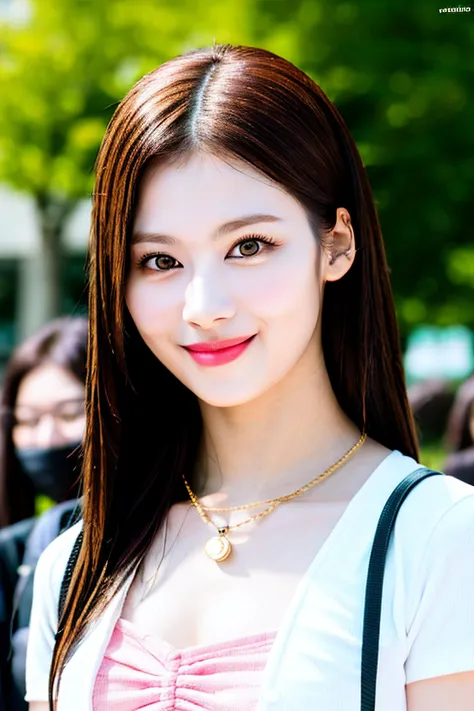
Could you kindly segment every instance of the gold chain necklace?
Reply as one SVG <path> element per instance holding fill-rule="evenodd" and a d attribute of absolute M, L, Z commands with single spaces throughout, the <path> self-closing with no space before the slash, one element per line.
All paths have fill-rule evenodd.
<path fill-rule="evenodd" d="M 241 506 L 223 508 L 213 507 L 205 507 L 200 504 L 196 496 L 192 491 L 184 475 L 182 477 L 191 500 L 204 522 L 213 526 L 219 534 L 211 538 L 205 545 L 205 551 L 209 558 L 217 562 L 223 562 L 231 555 L 232 545 L 227 537 L 228 532 L 266 516 L 273 511 L 281 504 L 303 494 L 314 486 L 327 478 L 337 470 L 351 457 L 355 454 L 364 443 L 367 438 L 367 434 L 363 432 L 358 442 L 336 462 L 310 482 L 292 493 L 271 499 Z M 233 511 L 246 509 L 269 504 L 266 510 L 239 523 L 231 526 L 217 526 L 205 511 Z"/>

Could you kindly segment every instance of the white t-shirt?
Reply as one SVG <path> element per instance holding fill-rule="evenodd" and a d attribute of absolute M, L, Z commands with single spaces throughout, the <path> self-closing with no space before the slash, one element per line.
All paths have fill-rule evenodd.
<path fill-rule="evenodd" d="M 377 711 L 406 711 L 405 684 L 433 677 L 474 670 L 474 487 L 448 476 L 433 476 L 419 484 L 409 495 L 400 510 L 387 555 L 382 606 L 376 705 Z M 281 625 L 268 659 L 257 711 L 307 711 L 310 707 L 323 711 L 360 711 L 360 668 L 365 590 L 368 562 L 375 529 L 384 504 L 395 487 L 407 474 L 420 467 L 414 460 L 394 451 L 381 463 L 352 499 L 301 581 Z M 53 542 L 42 555 L 37 566 L 27 659 L 27 701 L 46 701 L 49 670 L 57 623 L 57 607 L 61 581 L 70 551 L 80 528 L 78 524 Z M 134 574 L 95 622 L 65 667 L 59 692 L 58 711 L 92 711 L 92 696 L 96 675 Z"/>

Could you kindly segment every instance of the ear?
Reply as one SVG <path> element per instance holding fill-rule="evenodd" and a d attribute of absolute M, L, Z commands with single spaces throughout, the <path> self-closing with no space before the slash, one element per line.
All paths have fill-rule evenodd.
<path fill-rule="evenodd" d="M 323 272 L 322 276 L 324 281 L 336 281 L 342 278 L 349 270 L 354 262 L 356 249 L 355 240 L 350 214 L 345 208 L 338 208 L 336 223 L 333 229 L 323 237 L 322 261 Z"/>

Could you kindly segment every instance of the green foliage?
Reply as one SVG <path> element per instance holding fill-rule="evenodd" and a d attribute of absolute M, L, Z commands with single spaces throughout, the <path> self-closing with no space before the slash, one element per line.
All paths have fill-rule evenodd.
<path fill-rule="evenodd" d="M 57 196 L 75 200 L 91 192 L 94 159 L 106 125 L 118 101 L 139 76 L 179 52 L 216 41 L 260 45 L 285 56 L 308 72 L 338 106 L 359 146 L 373 189 L 387 246 L 399 316 L 403 334 L 419 323 L 463 323 L 474 327 L 473 289 L 474 255 L 469 218 L 474 182 L 474 105 L 472 101 L 474 28 L 472 14 L 440 13 L 431 0 L 402 0 L 389 4 L 374 0 L 224 0 L 179 0 L 143 0 L 133 3 L 123 0 L 32 0 L 32 20 L 28 25 L 0 27 L 0 178 L 36 195 Z"/>
<path fill-rule="evenodd" d="M 387 248 L 400 324 L 404 334 L 420 323 L 446 324 L 459 323 L 474 327 L 474 251 L 472 247 L 472 230 L 466 218 L 470 213 L 474 195 L 474 105 L 471 98 L 474 81 L 474 26 L 471 13 L 440 14 L 437 5 L 428 0 L 399 0 L 395 3 L 382 3 L 377 0 L 335 2 L 328 0 L 295 0 L 291 3 L 262 0 L 259 4 L 264 19 L 261 37 L 271 49 L 280 49 L 314 78 L 338 107 L 356 140 L 371 181 Z"/>
<path fill-rule="evenodd" d="M 4 24 L 0 28 L 0 92 L 2 107 L 0 114 L 0 179 L 32 194 L 77 199 L 90 193 L 93 182 L 93 165 L 100 141 L 115 107 L 137 78 L 170 57 L 196 45 L 212 42 L 215 35 L 230 41 L 228 26 L 245 38 L 246 0 L 225 10 L 220 2 L 202 3 L 202 13 L 198 2 L 182 0 L 178 9 L 172 0 L 141 0 L 137 3 L 119 0 L 34 0 L 31 4 L 32 15 L 29 21 L 20 26 Z"/>
<path fill-rule="evenodd" d="M 54 501 L 48 497 L 43 495 L 38 495 L 35 501 L 35 515 L 40 516 L 55 505 Z"/>
<path fill-rule="evenodd" d="M 446 460 L 447 454 L 445 449 L 441 443 L 434 443 L 432 444 L 422 446 L 420 450 L 420 461 L 422 465 L 435 470 L 442 471 Z"/>

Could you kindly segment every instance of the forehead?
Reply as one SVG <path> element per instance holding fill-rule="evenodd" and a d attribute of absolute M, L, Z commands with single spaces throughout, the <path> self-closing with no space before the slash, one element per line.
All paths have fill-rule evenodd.
<path fill-rule="evenodd" d="M 16 402 L 16 407 L 25 406 L 39 406 L 52 405 L 57 402 L 71 398 L 81 397 L 84 392 L 84 387 L 80 381 L 71 373 L 64 369 L 52 363 L 45 363 L 33 369 L 23 378 L 19 387 Z"/>
<path fill-rule="evenodd" d="M 176 164 L 157 166 L 151 165 L 144 175 L 140 185 L 133 229 L 134 232 L 156 231 L 173 234 L 187 231 L 190 226 L 212 229 L 225 221 L 235 219 L 245 214 L 263 213 L 272 214 L 283 220 L 301 218 L 303 211 L 299 203 L 280 186 L 247 165 L 236 161 L 229 162 L 209 154 L 197 152 L 190 155 L 186 160 Z"/>

